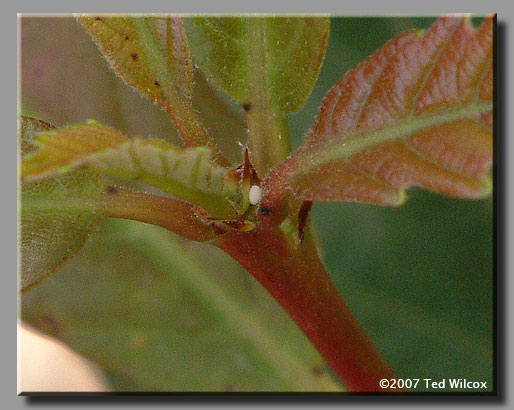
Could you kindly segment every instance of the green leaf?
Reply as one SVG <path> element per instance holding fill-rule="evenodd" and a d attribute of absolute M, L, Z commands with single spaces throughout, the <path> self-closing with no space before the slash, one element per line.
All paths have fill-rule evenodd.
<path fill-rule="evenodd" d="M 287 118 L 287 114 L 301 108 L 311 93 L 317 78 L 325 53 L 329 32 L 329 19 L 324 17 L 198 17 L 186 19 L 187 35 L 194 59 L 209 80 L 225 91 L 239 103 L 246 111 L 249 134 L 248 136 L 252 160 L 259 176 L 263 178 L 270 169 L 278 165 L 290 155 L 291 150 Z"/>
<path fill-rule="evenodd" d="M 59 176 L 38 182 L 24 182 L 20 187 L 21 210 L 19 223 L 20 269 L 20 277 L 19 290 L 24 291 L 40 283 L 58 270 L 72 258 L 83 246 L 92 232 L 101 214 L 101 207 L 96 200 L 97 196 L 105 188 L 105 184 L 97 174 L 81 169 L 64 176 Z M 50 125 L 34 119 L 22 117 L 19 121 L 19 134 L 21 154 L 24 155 L 36 149 L 32 139 L 40 132 L 50 130 Z"/>
<path fill-rule="evenodd" d="M 194 107 L 209 133 L 216 141 L 221 151 L 231 164 L 239 164 L 241 161 L 241 145 L 246 145 L 248 131 L 243 110 L 237 105 L 235 101 L 228 96 L 211 82 L 207 80 L 205 76 L 199 68 L 194 69 L 193 100 Z"/>
<path fill-rule="evenodd" d="M 325 53 L 329 32 L 329 19 L 324 17 L 196 17 L 186 21 L 188 39 L 194 58 L 209 79 L 238 101 L 241 105 L 252 102 L 254 92 L 252 88 L 256 83 L 265 82 L 261 87 L 270 89 L 271 99 L 279 111 L 287 113 L 296 111 L 302 107 L 314 87 Z"/>
<path fill-rule="evenodd" d="M 50 284 L 22 296 L 22 317 L 28 324 L 69 344 L 73 349 L 100 364 L 111 375 L 116 390 L 151 391 L 335 391 L 341 389 L 328 375 L 317 352 L 277 303 L 248 273 L 226 255 L 210 246 L 185 242 L 163 229 L 130 221 L 106 220 L 99 231 L 75 260 Z"/>
<path fill-rule="evenodd" d="M 234 215 L 233 207 L 226 201 L 226 196 L 236 195 L 237 185 L 231 184 L 225 181 L 227 169 L 215 164 L 212 159 L 212 151 L 205 147 L 197 147 L 183 150 L 172 146 L 165 141 L 154 139 L 129 138 L 106 126 L 91 121 L 86 124 L 73 125 L 40 133 L 35 142 L 42 148 L 24 158 L 22 176 L 26 180 L 35 180 L 65 173 L 84 165 L 88 166 L 100 174 L 112 176 L 128 180 L 137 180 L 165 191 L 182 199 L 203 207 L 215 216 L 228 218 Z"/>
<path fill-rule="evenodd" d="M 179 129 L 184 140 L 191 146 L 211 146 L 218 161 L 225 163 L 217 149 L 216 145 L 200 122 L 193 108 L 192 101 L 192 84 L 193 78 L 192 65 L 181 21 L 178 17 L 122 17 L 82 15 L 77 18 L 89 32 L 117 74 L 132 87 L 164 108 L 170 115 Z"/>

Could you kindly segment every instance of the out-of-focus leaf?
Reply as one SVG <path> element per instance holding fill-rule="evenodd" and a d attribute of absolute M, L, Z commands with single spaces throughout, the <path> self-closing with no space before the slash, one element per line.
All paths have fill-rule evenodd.
<path fill-rule="evenodd" d="M 101 207 L 97 200 L 98 194 L 105 188 L 105 184 L 98 175 L 81 168 L 64 176 L 59 176 L 38 182 L 24 182 L 21 186 L 21 205 L 19 225 L 20 269 L 20 277 L 19 290 L 24 291 L 38 284 L 53 274 L 74 256 L 83 246 L 94 228 L 101 213 Z M 19 137 L 21 154 L 24 155 L 36 149 L 33 139 L 39 132 L 49 130 L 51 125 L 34 119 L 22 117 L 19 121 Z"/>
<path fill-rule="evenodd" d="M 225 184 L 226 169 L 215 164 L 212 160 L 212 151 L 204 146 L 183 150 L 172 146 L 164 141 L 156 139 L 131 139 L 110 128 L 90 120 L 88 124 L 79 124 L 51 130 L 40 134 L 35 141 L 42 148 L 24 158 L 22 176 L 24 180 L 35 180 L 68 172 L 83 165 L 87 165 L 98 173 L 128 180 L 137 180 L 159 188 L 184 200 L 193 202 L 212 212 L 213 216 L 228 217 L 233 216 L 233 209 L 225 199 L 228 194 L 225 190 L 231 187 L 237 188 L 237 185 Z"/>
<path fill-rule="evenodd" d="M 234 98 L 242 105 L 247 104 L 251 106 L 256 87 L 268 90 L 271 95 L 271 100 L 278 110 L 286 113 L 297 111 L 305 103 L 315 84 L 325 53 L 329 32 L 329 19 L 325 17 L 199 17 L 186 19 L 187 37 L 194 58 L 208 78 Z"/>
<path fill-rule="evenodd" d="M 314 207 L 312 218 L 320 231 L 327 269 L 358 321 L 365 329 L 385 359 L 401 378 L 431 378 L 435 380 L 464 377 L 470 380 L 487 381 L 487 391 L 492 391 L 494 375 L 494 290 L 492 213 L 486 206 L 490 201 L 461 201 L 414 189 L 405 205 L 397 209 L 352 203 L 321 203 Z M 420 382 L 415 391 L 442 392 Z M 447 382 L 445 391 L 451 392 Z"/>
<path fill-rule="evenodd" d="M 491 184 L 487 169 L 492 160 L 492 129 L 490 119 L 492 107 L 492 36 L 493 18 L 488 19 L 477 31 L 472 28 L 468 20 L 455 17 L 446 17 L 438 20 L 425 35 L 413 32 L 404 33 L 388 43 L 367 60 L 343 76 L 327 95 L 311 132 L 298 152 L 271 175 L 265 183 L 264 203 L 269 209 L 277 208 L 278 193 L 290 188 L 300 198 L 317 201 L 352 200 L 388 205 L 400 205 L 405 199 L 404 189 L 412 185 L 419 185 L 434 191 L 465 198 L 482 198 L 491 192 Z"/>
<path fill-rule="evenodd" d="M 176 128 L 166 112 L 158 108 L 151 100 L 143 98 L 111 71 L 109 66 L 86 30 L 72 17 L 48 17 L 23 15 L 20 19 L 20 37 L 21 114 L 44 119 L 55 126 L 83 122 L 91 118 L 114 127 L 123 133 L 144 136 L 152 135 L 178 145 L 182 143 Z"/>
<path fill-rule="evenodd" d="M 273 298 L 229 257 L 209 246 L 183 241 L 163 229 L 128 221 L 106 220 L 78 257 L 66 269 L 65 274 L 24 295 L 21 303 L 23 319 L 32 326 L 65 342 L 75 350 L 98 363 L 112 376 L 116 390 L 157 391 L 308 391 L 339 390 L 326 371 L 318 354 Z"/>
<path fill-rule="evenodd" d="M 214 142 L 200 122 L 193 108 L 192 101 L 192 83 L 193 79 L 192 66 L 188 48 L 185 41 L 182 21 L 176 17 L 122 17 L 81 15 L 77 18 L 89 32 L 118 75 L 131 86 L 144 95 L 162 106 L 171 116 L 179 129 L 184 140 L 191 146 L 208 146 L 213 149 L 217 158 L 222 160 Z"/>

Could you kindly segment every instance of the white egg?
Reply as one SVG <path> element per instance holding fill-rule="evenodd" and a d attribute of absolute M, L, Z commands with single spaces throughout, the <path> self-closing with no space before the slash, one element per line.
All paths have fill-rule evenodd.
<path fill-rule="evenodd" d="M 249 200 L 251 205 L 257 205 L 261 202 L 262 192 L 260 187 L 256 185 L 254 185 L 250 188 L 249 193 Z"/>

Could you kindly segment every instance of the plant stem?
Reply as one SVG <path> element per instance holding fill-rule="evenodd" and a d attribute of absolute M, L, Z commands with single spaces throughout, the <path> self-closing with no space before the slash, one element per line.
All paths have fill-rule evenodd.
<path fill-rule="evenodd" d="M 232 256 L 260 282 L 284 308 L 312 342 L 341 381 L 349 391 L 362 392 L 383 391 L 378 384 L 381 378 L 395 378 L 391 369 L 381 357 L 342 299 L 318 257 L 313 244 L 308 238 L 297 247 L 278 229 L 244 233 L 237 232 L 221 236 L 215 244 Z"/>
<path fill-rule="evenodd" d="M 298 244 L 279 229 L 227 233 L 215 240 L 212 232 L 194 217 L 194 207 L 181 201 L 132 191 L 117 187 L 113 187 L 100 197 L 103 210 L 107 216 L 137 220 L 161 226 L 196 241 L 214 240 L 214 244 L 229 254 L 257 279 L 282 306 L 304 332 L 348 390 L 366 392 L 381 391 L 379 379 L 395 377 L 392 371 L 379 354 L 342 299 L 320 260 L 311 237 L 307 235 L 304 241 Z"/>
<path fill-rule="evenodd" d="M 102 211 L 106 216 L 111 217 L 129 219 L 160 226 L 185 237 L 189 239 L 201 242 L 213 239 L 215 236 L 211 230 L 203 224 L 194 216 L 195 206 L 179 200 L 132 191 L 120 187 L 110 186 L 107 191 L 100 196 L 99 200 Z"/>

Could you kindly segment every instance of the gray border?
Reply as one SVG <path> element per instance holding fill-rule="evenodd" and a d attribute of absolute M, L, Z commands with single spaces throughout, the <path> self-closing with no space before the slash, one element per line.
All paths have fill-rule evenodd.
<path fill-rule="evenodd" d="M 212 2 L 205 0 L 190 0 L 174 3 L 164 0 L 148 0 L 142 3 L 134 1 L 115 4 L 99 0 L 91 0 L 86 3 L 61 0 L 48 0 L 44 2 L 30 2 L 23 0 L 13 5 L 17 12 L 30 13 L 46 13 L 87 11 L 88 12 L 199 12 L 209 13 L 276 12 L 317 13 L 327 12 L 348 15 L 355 14 L 439 14 L 443 12 L 471 12 L 476 13 L 499 12 L 506 8 L 504 1 L 498 0 L 436 0 L 428 1 L 390 0 L 382 2 L 371 0 L 348 1 L 322 0 L 300 2 L 292 0 L 278 2 L 271 0 L 247 2 L 235 0 L 220 0 Z"/>
<path fill-rule="evenodd" d="M 133 2 L 122 5 L 108 4 L 104 1 L 90 0 L 87 4 L 62 0 L 48 0 L 44 2 L 17 1 L 2 6 L 2 50 L 10 56 L 17 52 L 13 34 L 16 29 L 16 13 L 44 12 L 48 13 L 81 11 L 100 12 L 155 12 L 159 11 L 192 12 L 328 12 L 335 14 L 355 15 L 366 14 L 437 14 L 441 11 L 462 11 L 480 13 L 496 11 L 504 32 L 504 46 L 498 50 L 507 52 L 503 58 L 504 84 L 499 84 L 498 90 L 505 105 L 500 110 L 505 116 L 502 150 L 498 158 L 505 160 L 498 187 L 507 190 L 500 193 L 498 205 L 506 212 L 498 215 L 498 227 L 505 230 L 505 236 L 497 238 L 498 249 L 506 253 L 503 267 L 505 276 L 499 284 L 499 293 L 505 295 L 498 309 L 505 309 L 503 323 L 507 326 L 512 308 L 509 296 L 514 294 L 513 282 L 508 276 L 513 270 L 510 238 L 513 231 L 513 222 L 505 213 L 514 206 L 511 159 L 514 155 L 513 144 L 509 144 L 510 131 L 509 102 L 514 90 L 507 76 L 513 66 L 512 53 L 508 54 L 512 41 L 512 32 L 509 27 L 513 20 L 513 6 L 505 1 L 485 0 L 463 0 L 455 1 L 435 0 L 419 2 L 404 0 L 389 0 L 382 2 L 363 0 L 353 1 L 317 0 L 313 3 L 292 1 L 288 3 L 273 1 L 244 3 L 233 0 L 225 0 L 212 2 L 191 0 L 177 4 L 164 0 L 155 1 L 147 0 L 141 4 Z M 16 207 L 14 199 L 7 199 L 2 206 L 2 260 L 5 265 L 4 272 L 8 285 L 1 287 L 6 296 L 0 299 L 2 306 L 1 313 L 5 330 L 7 343 L 2 343 L 2 401 L 8 408 L 17 409 L 32 404 L 36 406 L 59 406 L 59 402 L 28 402 L 26 398 L 16 397 L 16 379 L 14 375 L 16 363 L 16 340 L 14 336 L 16 301 L 15 283 L 16 259 L 16 245 L 13 238 L 16 234 Z M 3 137 L 7 144 L 2 153 L 2 187 L 8 187 L 7 192 L 14 192 L 16 188 L 14 175 L 16 142 L 12 136 L 16 133 L 14 119 L 16 114 L 12 100 L 16 92 L 16 74 L 13 62 L 3 65 L 2 88 L 3 106 L 1 111 L 4 124 L 12 124 Z M 300 397 L 296 400 L 256 400 L 251 397 L 219 400 L 205 397 L 205 400 L 190 400 L 193 405 L 201 405 L 210 403 L 225 404 L 232 402 L 239 406 L 256 402 L 263 407 L 269 408 L 272 403 L 304 404 L 313 407 L 321 402 Z M 117 403 L 134 408 L 142 408 L 153 401 L 149 400 L 138 400 L 134 398 L 124 398 L 121 403 L 116 398 L 81 402 L 83 408 L 102 408 L 111 403 Z M 497 404 L 504 405 L 512 402 L 510 387 L 514 387 L 508 372 L 514 367 L 512 356 L 505 351 L 505 356 L 498 359 L 505 362 L 504 398 Z M 383 405 L 399 405 L 403 400 L 395 400 L 393 404 L 386 398 L 373 401 L 363 397 L 351 397 L 352 400 L 337 400 L 330 403 L 352 405 L 360 403 L 366 406 L 379 402 Z M 514 343 L 511 326 L 500 332 L 505 350 Z M 159 400 L 153 404 L 186 406 L 189 400 L 185 397 L 177 400 Z M 477 397 L 471 402 L 460 403 L 466 406 L 473 404 L 484 406 L 495 404 Z M 439 409 L 442 405 L 460 404 L 458 400 L 447 401 L 433 400 Z M 63 401 L 62 405 L 70 407 L 80 401 Z M 425 397 L 425 403 L 430 404 L 432 397 Z M 413 405 L 412 400 L 405 400 L 406 404 Z"/>

